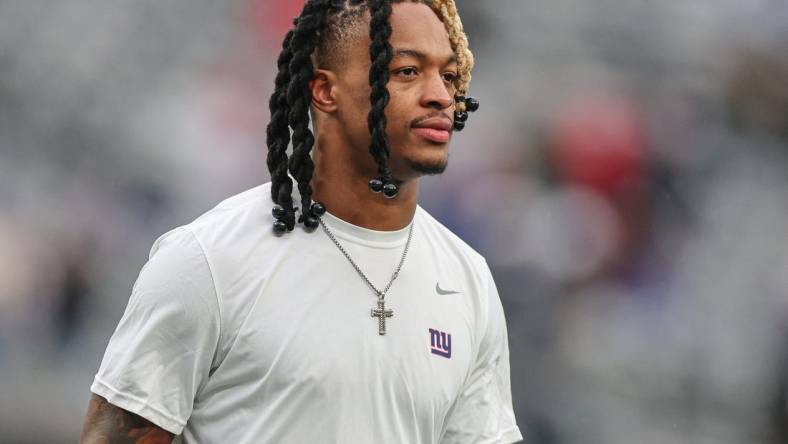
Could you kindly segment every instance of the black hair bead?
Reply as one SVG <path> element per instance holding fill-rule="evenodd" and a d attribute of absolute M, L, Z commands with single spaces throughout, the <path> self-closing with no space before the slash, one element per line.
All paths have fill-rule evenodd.
<path fill-rule="evenodd" d="M 317 217 L 319 217 L 326 213 L 326 209 L 325 207 L 322 203 L 316 202 L 311 205 L 310 210 L 311 214 Z"/>
<path fill-rule="evenodd" d="M 277 220 L 273 225 L 273 229 L 276 234 L 284 234 L 287 230 L 287 225 L 284 221 L 280 220 Z"/>
<path fill-rule="evenodd" d="M 369 186 L 372 191 L 376 193 L 380 193 L 384 189 L 384 185 L 383 181 L 378 178 L 376 178 L 369 181 Z"/>
<path fill-rule="evenodd" d="M 463 123 L 467 121 L 469 116 L 468 112 L 456 112 L 455 115 L 455 121 L 462 122 L 464 122 Z"/>
<path fill-rule="evenodd" d="M 387 198 L 391 199 L 397 196 L 398 192 L 398 188 L 395 184 L 391 183 L 388 183 L 384 185 L 383 189 L 383 193 Z"/>
<path fill-rule="evenodd" d="M 454 129 L 457 131 L 461 131 L 465 128 L 466 124 L 464 121 L 456 120 L 455 119 L 454 125 Z"/>
<path fill-rule="evenodd" d="M 304 226 L 309 229 L 314 229 L 318 227 L 319 226 L 319 222 L 317 218 L 311 216 L 307 216 L 303 221 Z"/>
<path fill-rule="evenodd" d="M 274 206 L 272 210 L 273 217 L 279 220 L 283 219 L 286 215 L 286 210 L 280 206 Z"/>
<path fill-rule="evenodd" d="M 466 109 L 471 112 L 476 112 L 479 108 L 480 104 L 479 100 L 478 100 L 474 98 L 470 97 L 466 99 Z"/>

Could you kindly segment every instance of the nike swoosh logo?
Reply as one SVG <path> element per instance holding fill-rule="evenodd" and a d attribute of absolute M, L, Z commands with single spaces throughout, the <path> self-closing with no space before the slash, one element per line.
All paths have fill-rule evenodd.
<path fill-rule="evenodd" d="M 444 290 L 440 288 L 439 283 L 436 282 L 436 288 L 435 288 L 437 293 L 442 295 L 457 294 L 461 292 L 454 291 L 450 291 Z"/>

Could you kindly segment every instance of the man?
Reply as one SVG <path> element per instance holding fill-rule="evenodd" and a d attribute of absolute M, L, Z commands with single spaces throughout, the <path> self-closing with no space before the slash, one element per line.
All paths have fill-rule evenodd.
<path fill-rule="evenodd" d="M 506 325 L 498 293 L 486 260 L 417 205 L 418 177 L 445 170 L 452 127 L 460 128 L 467 117 L 462 108 L 475 109 L 479 104 L 455 95 L 466 91 L 472 62 L 453 1 L 418 2 L 309 0 L 284 43 L 268 132 L 270 182 L 229 198 L 194 221 L 165 234 L 155 242 L 92 385 L 92 397 L 82 436 L 82 443 L 107 442 L 168 443 L 175 437 L 189 443 L 510 443 L 522 439 L 512 410 Z M 290 138 L 292 128 L 293 155 L 284 155 Z M 301 215 L 296 221 L 294 202 L 301 201 Z M 308 127 L 308 112 L 313 116 L 314 139 Z M 303 223 L 305 230 L 293 230 L 297 222 Z"/>

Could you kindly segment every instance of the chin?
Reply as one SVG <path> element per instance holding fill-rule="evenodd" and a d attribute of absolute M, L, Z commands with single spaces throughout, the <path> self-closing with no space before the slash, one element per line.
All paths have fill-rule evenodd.
<path fill-rule="evenodd" d="M 446 169 L 448 165 L 448 156 L 437 159 L 414 159 L 408 158 L 406 161 L 410 169 L 422 175 L 435 175 L 442 174 Z"/>

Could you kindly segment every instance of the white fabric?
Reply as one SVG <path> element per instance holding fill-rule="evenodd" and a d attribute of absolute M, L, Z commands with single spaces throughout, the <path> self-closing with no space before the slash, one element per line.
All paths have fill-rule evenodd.
<path fill-rule="evenodd" d="M 485 259 L 428 214 L 423 208 L 417 207 L 413 237 L 407 259 L 385 300 L 394 313 L 386 322 L 387 335 L 378 336 L 378 324 L 369 311 L 376 306 L 376 296 L 321 229 L 306 234 L 301 227 L 280 238 L 272 233 L 270 182 L 227 199 L 191 223 L 164 234 L 155 243 L 134 287 L 127 307 L 109 343 L 91 390 L 118 406 L 141 416 L 179 436 L 183 443 L 511 443 L 522 439 L 512 409 L 506 324 L 498 293 Z M 323 218 L 351 256 L 379 289 L 386 285 L 402 254 L 409 227 L 396 231 L 375 231 L 356 226 L 327 213 Z M 451 335 L 450 357 L 445 349 L 433 354 L 430 329 Z"/>

